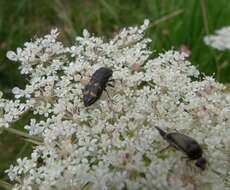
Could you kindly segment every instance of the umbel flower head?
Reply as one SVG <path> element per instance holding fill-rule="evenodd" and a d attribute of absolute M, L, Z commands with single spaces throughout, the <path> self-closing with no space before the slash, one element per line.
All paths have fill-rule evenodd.
<path fill-rule="evenodd" d="M 224 27 L 220 29 L 215 32 L 215 35 L 211 35 L 205 36 L 204 41 L 206 44 L 212 47 L 221 51 L 228 50 L 230 50 L 230 26 L 225 26 L 227 27 Z"/>
<path fill-rule="evenodd" d="M 148 44 L 151 40 L 143 37 L 148 25 L 147 19 L 142 26 L 124 29 L 108 42 L 103 39 L 90 34 L 84 29 L 82 37 L 77 37 L 74 46 L 66 47 L 57 40 L 58 33 L 56 29 L 43 38 L 39 38 L 32 42 L 26 42 L 23 48 L 18 48 L 16 52 L 8 52 L 8 58 L 20 63 L 20 71 L 27 79 L 28 83 L 24 89 L 14 88 L 15 101 L 1 99 L 2 118 L 1 123 L 3 127 L 9 127 L 10 123 L 20 118 L 21 114 L 28 110 L 32 111 L 33 117 L 25 128 L 29 134 L 41 138 L 42 142 L 35 147 L 30 157 L 19 158 L 16 165 L 12 166 L 6 171 L 11 180 L 15 182 L 14 190 L 75 190 L 79 189 L 106 190 L 153 190 L 195 190 L 199 189 L 206 190 L 230 190 L 229 172 L 230 164 L 229 160 L 230 148 L 230 96 L 224 93 L 224 86 L 218 83 L 211 77 L 206 77 L 200 74 L 198 70 L 186 60 L 186 54 L 170 50 L 152 58 L 152 51 L 148 48 Z M 203 155 L 207 160 L 208 164 L 206 170 L 202 171 L 194 165 L 194 161 L 187 161 L 182 153 L 172 148 L 162 151 L 168 144 L 159 134 L 155 126 L 169 132 L 177 131 L 193 138 L 200 144 L 203 150 Z M 111 99 L 104 93 L 95 103 L 88 107 L 84 106 L 82 92 L 94 72 L 101 67 L 106 67 L 113 70 L 114 88 L 106 87 Z"/>

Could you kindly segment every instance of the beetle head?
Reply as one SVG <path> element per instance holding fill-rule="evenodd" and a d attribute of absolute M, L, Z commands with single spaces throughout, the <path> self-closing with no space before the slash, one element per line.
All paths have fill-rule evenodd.
<path fill-rule="evenodd" d="M 97 99 L 96 97 L 89 95 L 84 95 L 83 100 L 85 106 L 87 107 L 93 104 Z"/>
<path fill-rule="evenodd" d="M 205 170 L 207 162 L 207 160 L 205 158 L 201 157 L 196 161 L 195 165 L 201 169 L 201 170 Z"/>

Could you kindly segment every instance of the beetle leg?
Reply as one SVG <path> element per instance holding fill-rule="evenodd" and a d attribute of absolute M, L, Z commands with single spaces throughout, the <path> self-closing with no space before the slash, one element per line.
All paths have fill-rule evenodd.
<path fill-rule="evenodd" d="M 171 146 L 169 145 L 167 146 L 156 153 L 157 154 L 159 154 L 163 152 L 169 148 Z"/>
<path fill-rule="evenodd" d="M 115 86 L 112 84 L 108 83 L 107 85 L 114 88 Z"/>
<path fill-rule="evenodd" d="M 187 159 L 185 161 L 186 166 L 193 172 L 195 168 L 195 167 L 191 165 L 191 160 Z"/>
<path fill-rule="evenodd" d="M 105 93 L 106 91 L 107 97 L 108 95 L 109 102 L 113 103 L 113 102 L 107 90 L 108 89 L 104 89 Z"/>
<path fill-rule="evenodd" d="M 183 156 L 182 155 L 181 159 L 186 161 L 185 162 L 186 167 L 188 167 L 192 172 L 196 172 L 196 167 L 192 166 L 191 163 L 191 159 L 187 158 L 189 157 Z"/>
<path fill-rule="evenodd" d="M 115 82 L 115 79 L 111 79 L 109 80 L 108 81 L 107 85 L 114 88 L 114 84 L 110 84 Z"/>
<path fill-rule="evenodd" d="M 170 182 L 172 177 L 173 180 L 174 175 L 173 177 L 173 172 L 175 168 L 176 163 L 176 159 L 172 164 L 168 171 L 167 178 L 166 178 L 168 183 L 171 184 Z"/>
<path fill-rule="evenodd" d="M 188 157 L 184 156 L 182 156 L 181 159 L 184 160 L 188 161 L 189 160 Z"/>
<path fill-rule="evenodd" d="M 83 77 L 82 72 L 81 74 L 78 70 L 76 73 L 77 75 L 78 73 L 81 77 L 82 79 Z"/>

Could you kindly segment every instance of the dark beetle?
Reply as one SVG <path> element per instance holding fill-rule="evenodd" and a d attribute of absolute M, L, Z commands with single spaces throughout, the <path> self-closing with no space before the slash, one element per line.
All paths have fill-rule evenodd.
<path fill-rule="evenodd" d="M 167 133 L 161 129 L 159 127 L 155 126 L 157 130 L 158 130 L 160 134 L 169 144 L 171 146 L 182 152 L 187 155 L 190 160 L 196 160 L 195 165 L 200 168 L 200 169 L 205 170 L 207 160 L 201 156 L 203 152 L 201 146 L 192 138 L 183 134 L 177 132 Z"/>
<path fill-rule="evenodd" d="M 106 88 L 107 84 L 111 86 L 113 85 L 108 84 L 110 76 L 111 77 L 112 77 L 113 71 L 109 68 L 102 67 L 100 68 L 94 72 L 89 82 L 85 87 L 83 91 L 83 100 L 84 104 L 86 107 L 91 105 L 99 99 L 104 89 L 106 92 Z"/>

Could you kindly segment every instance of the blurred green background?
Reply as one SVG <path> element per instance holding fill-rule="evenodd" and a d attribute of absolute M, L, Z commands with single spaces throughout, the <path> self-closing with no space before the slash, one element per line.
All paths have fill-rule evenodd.
<path fill-rule="evenodd" d="M 188 48 L 191 52 L 190 60 L 195 65 L 203 72 L 209 75 L 214 75 L 219 82 L 230 83 L 230 52 L 219 52 L 207 46 L 203 43 L 203 37 L 208 34 L 212 33 L 223 26 L 230 25 L 230 0 L 127 0 L 33 0 L 0 0 L 0 88 L 6 95 L 6 97 L 11 98 L 11 88 L 15 86 L 23 87 L 26 81 L 22 75 L 21 77 L 17 68 L 19 64 L 8 61 L 5 55 L 7 51 L 14 50 L 25 42 L 35 38 L 33 36 L 42 36 L 50 31 L 51 28 L 57 27 L 61 31 L 60 39 L 67 45 L 73 44 L 74 39 L 76 35 L 81 35 L 83 29 L 86 28 L 91 32 L 109 39 L 122 27 L 142 24 L 144 19 L 147 18 L 154 24 L 148 31 L 146 35 L 152 39 L 151 47 L 155 54 L 173 48 L 178 50 L 183 46 Z M 6 178 L 4 170 L 19 157 L 26 156 L 31 149 L 31 145 L 13 134 L 3 132 L 0 136 L 0 178 Z M 24 121 L 16 123 L 16 127 L 23 128 Z"/>

